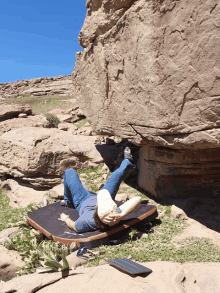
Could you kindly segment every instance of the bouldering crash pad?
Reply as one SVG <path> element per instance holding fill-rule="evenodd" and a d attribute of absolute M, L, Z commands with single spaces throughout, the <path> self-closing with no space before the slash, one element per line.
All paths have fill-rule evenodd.
<path fill-rule="evenodd" d="M 31 226 L 40 231 L 48 238 L 56 242 L 58 241 L 67 245 L 75 241 L 78 248 L 85 246 L 88 248 L 93 248 L 105 244 L 116 234 L 142 221 L 151 221 L 155 219 L 157 215 L 157 210 L 156 206 L 146 204 L 142 203 L 136 211 L 130 214 L 116 225 L 109 228 L 105 230 L 98 230 L 90 232 L 78 233 L 68 228 L 66 224 L 58 219 L 61 213 L 64 213 L 70 216 L 73 221 L 77 221 L 79 214 L 75 209 L 68 208 L 61 205 L 60 202 L 56 202 L 40 209 L 29 212 L 27 216 L 27 219 Z M 119 207 L 122 203 L 116 202 Z"/>

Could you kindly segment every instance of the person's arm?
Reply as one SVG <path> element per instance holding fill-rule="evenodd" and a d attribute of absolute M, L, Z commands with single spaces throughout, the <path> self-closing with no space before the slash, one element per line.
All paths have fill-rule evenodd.
<path fill-rule="evenodd" d="M 138 209 L 142 201 L 142 198 L 139 196 L 137 196 L 129 200 L 120 206 L 121 213 L 120 216 L 121 214 L 121 219 L 125 218 L 127 216 L 131 213 L 132 213 Z"/>
<path fill-rule="evenodd" d="M 122 220 L 131 213 L 132 213 L 138 209 L 140 205 L 142 200 L 140 196 L 138 196 L 129 200 L 120 206 L 121 213 L 114 215 L 109 215 L 105 217 L 105 223 L 109 225 L 110 226 L 112 226 L 116 224 L 120 221 Z"/>
<path fill-rule="evenodd" d="M 64 222 L 65 222 L 68 227 L 76 232 L 78 232 L 75 226 L 75 222 L 69 218 L 69 216 L 63 213 L 60 215 L 60 220 Z"/>

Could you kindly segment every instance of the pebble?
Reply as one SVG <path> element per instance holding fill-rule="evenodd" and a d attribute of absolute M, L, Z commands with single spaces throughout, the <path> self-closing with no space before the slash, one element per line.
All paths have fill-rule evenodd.
<path fill-rule="evenodd" d="M 87 177 L 87 174 L 83 173 L 82 174 L 81 173 L 79 177 Z"/>
<path fill-rule="evenodd" d="M 97 188 L 100 190 L 104 185 L 105 184 L 101 183 L 97 185 Z"/>
<path fill-rule="evenodd" d="M 88 175 L 92 176 L 96 176 L 96 173 L 94 172 L 92 172 Z"/>
<path fill-rule="evenodd" d="M 110 171 L 107 165 L 105 163 L 102 168 L 102 172 L 108 173 Z"/>
<path fill-rule="evenodd" d="M 108 177 L 108 175 L 107 174 L 103 174 L 102 177 L 102 179 L 106 180 Z"/>
<path fill-rule="evenodd" d="M 127 194 L 126 193 L 122 193 L 120 194 L 116 194 L 115 200 L 120 202 L 124 202 L 122 203 L 126 202 L 127 198 Z"/>
<path fill-rule="evenodd" d="M 137 196 L 134 194 L 128 194 L 128 199 L 132 199 L 133 198 Z"/>
<path fill-rule="evenodd" d="M 26 118 L 27 116 L 27 114 L 25 113 L 21 113 L 17 116 L 20 118 Z"/>

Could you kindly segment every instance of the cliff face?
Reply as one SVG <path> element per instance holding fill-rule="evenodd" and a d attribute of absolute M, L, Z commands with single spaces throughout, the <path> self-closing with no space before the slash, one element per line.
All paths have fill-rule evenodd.
<path fill-rule="evenodd" d="M 88 0 L 85 5 L 88 9 L 85 22 L 79 36 L 79 41 L 84 50 L 78 53 L 75 69 L 72 73 L 75 96 L 79 97 L 79 104 L 97 133 L 104 134 L 112 134 L 126 138 L 138 145 L 142 146 L 140 153 L 139 176 L 139 185 L 149 191 L 157 197 L 172 196 L 208 196 L 213 195 L 215 187 L 219 187 L 220 177 L 220 159 L 217 155 L 220 145 L 220 9 L 220 5 L 218 0 L 98 0 Z"/>
<path fill-rule="evenodd" d="M 3 101 L 8 98 L 14 98 L 26 96 L 40 96 L 55 95 L 71 97 L 73 94 L 73 86 L 71 76 L 58 76 L 56 77 L 48 77 L 24 80 L 8 83 L 4 83 L 0 84 L 0 101 Z"/>
<path fill-rule="evenodd" d="M 84 47 L 84 51 L 77 54 L 77 60 L 73 76 L 74 90 L 79 99 L 81 108 L 87 111 L 87 116 L 95 129 L 100 133 L 107 133 L 129 138 L 138 145 L 151 144 L 174 148 L 196 148 L 219 147 L 219 139 L 220 109 L 219 105 L 220 91 L 220 6 L 218 0 L 186 0 L 176 1 L 172 0 L 160 1 L 152 0 L 148 1 L 142 0 L 107 0 L 103 1 L 91 0 L 86 2 L 88 10 L 84 25 L 80 33 L 79 42 Z"/>

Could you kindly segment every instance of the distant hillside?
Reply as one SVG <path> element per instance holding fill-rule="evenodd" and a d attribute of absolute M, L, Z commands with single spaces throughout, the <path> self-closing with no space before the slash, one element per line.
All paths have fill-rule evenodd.
<path fill-rule="evenodd" d="M 4 101 L 9 98 L 15 98 L 31 96 L 50 96 L 57 95 L 61 96 L 72 97 L 73 89 L 71 75 L 66 75 L 68 76 L 47 77 L 24 80 L 8 83 L 0 83 L 0 101 Z"/>

